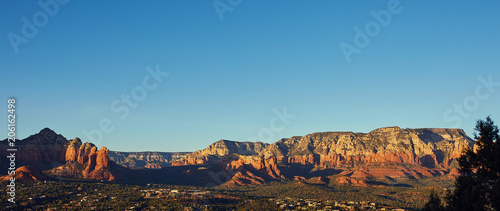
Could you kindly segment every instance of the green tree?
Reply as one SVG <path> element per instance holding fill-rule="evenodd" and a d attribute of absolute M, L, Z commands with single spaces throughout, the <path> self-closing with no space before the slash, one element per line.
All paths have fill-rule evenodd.
<path fill-rule="evenodd" d="M 422 211 L 444 211 L 445 209 L 441 202 L 441 200 L 440 198 L 434 190 L 430 192 L 429 200 L 424 206 L 422 209 Z"/>
<path fill-rule="evenodd" d="M 455 189 L 446 198 L 449 210 L 500 210 L 500 143 L 497 141 L 500 139 L 498 127 L 493 122 L 489 116 L 484 120 L 478 120 L 475 129 L 475 144 L 474 149 L 466 149 L 465 153 L 458 159 L 460 167 L 459 170 L 461 174 L 455 181 Z"/>

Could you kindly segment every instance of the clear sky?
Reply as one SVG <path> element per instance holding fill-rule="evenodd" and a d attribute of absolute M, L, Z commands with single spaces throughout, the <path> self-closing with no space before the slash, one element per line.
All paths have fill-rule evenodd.
<path fill-rule="evenodd" d="M 191 151 L 202 149 L 220 139 L 241 141 L 252 140 L 275 142 L 281 138 L 327 131 L 344 131 L 367 132 L 377 128 L 396 125 L 405 128 L 438 127 L 463 128 L 470 136 L 476 120 L 490 115 L 500 124 L 500 38 L 500 3 L 496 1 L 346 1 L 246 0 L 229 2 L 225 0 L 209 1 L 180 0 L 170 1 L 80 1 L 58 2 L 43 0 L 49 6 L 40 6 L 36 0 L 2 1 L 0 8 L 0 67 L 2 80 L 0 94 L 7 117 L 7 98 L 17 98 L 17 124 L 18 138 L 24 138 L 48 127 L 70 139 L 80 137 L 83 141 L 98 140 L 100 136 L 87 137 L 83 131 L 99 130 L 103 137 L 97 144 L 118 151 Z M 168 77 L 161 77 L 158 81 L 145 69 L 149 66 L 153 71 L 168 72 Z M 122 95 L 134 95 L 138 102 L 122 103 Z M 104 131 L 99 128 L 100 121 L 111 125 L 112 131 Z M 289 116 L 281 119 L 284 107 Z M 6 128 L 7 120 L 0 123 Z M 370 13 L 380 14 L 378 19 Z"/>

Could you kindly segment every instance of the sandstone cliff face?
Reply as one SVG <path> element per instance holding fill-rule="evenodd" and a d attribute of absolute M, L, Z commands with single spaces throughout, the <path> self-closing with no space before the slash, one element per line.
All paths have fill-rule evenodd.
<path fill-rule="evenodd" d="M 189 154 L 180 159 L 174 160 L 171 164 L 175 166 L 184 165 L 194 165 L 199 164 L 214 163 L 219 162 L 219 157 L 233 154 L 244 155 L 257 155 L 261 153 L 269 144 L 264 143 L 260 142 L 240 142 L 224 140 L 220 140 L 212 144 L 206 148 Z"/>
<path fill-rule="evenodd" d="M 76 138 L 68 143 L 66 147 L 65 158 L 63 159 L 67 162 L 77 162 L 78 158 L 79 150 L 82 144 L 81 140 L 78 138 Z"/>
<path fill-rule="evenodd" d="M 257 156 L 242 156 L 235 155 L 231 156 L 227 156 L 226 159 L 221 160 L 220 164 L 222 171 L 226 173 L 226 176 L 229 176 L 229 180 L 224 185 L 257 185 L 262 184 L 267 181 L 285 179 L 281 174 L 281 172 L 278 167 L 277 158 L 271 158 L 265 159 L 261 157 Z"/>
<path fill-rule="evenodd" d="M 35 172 L 34 175 L 40 170 L 50 175 L 58 177 L 65 177 L 89 179 L 106 180 L 110 181 L 116 179 L 111 171 L 108 153 L 106 148 L 99 150 L 91 143 L 84 143 L 78 138 L 69 141 L 61 135 L 56 134 L 55 132 L 47 128 L 45 128 L 38 133 L 25 139 L 16 141 L 17 153 L 17 166 L 28 165 L 31 167 L 18 168 L 24 175 L 30 175 L 30 172 Z M 6 150 L 2 150 L 6 145 L 0 145 L 0 153 L 3 158 Z M 34 176 L 39 178 L 39 175 Z M 34 169 L 37 171 L 32 171 Z"/>
<path fill-rule="evenodd" d="M 93 148 L 97 148 L 93 144 L 86 142 L 79 147 L 77 155 L 77 162 L 81 164 L 84 164 L 88 162 L 89 160 L 90 155 L 92 152 L 93 151 L 97 151 L 97 150 Z"/>
<path fill-rule="evenodd" d="M 227 171 L 238 171 L 228 183 L 233 184 L 259 184 L 270 179 L 292 179 L 296 177 L 293 169 L 302 166 L 310 166 L 315 169 L 339 169 L 344 176 L 331 179 L 346 184 L 367 185 L 357 180 L 384 177 L 417 179 L 447 174 L 452 170 L 450 166 L 453 161 L 460 156 L 464 149 L 471 147 L 474 142 L 460 129 L 437 129 L 433 128 L 415 129 L 402 129 L 398 127 L 388 127 L 374 130 L 369 133 L 337 132 L 331 132 L 315 133 L 304 136 L 299 136 L 280 140 L 272 144 L 225 141 L 219 141 L 202 150 L 187 155 L 183 158 L 173 162 L 174 165 L 189 165 L 222 163 Z M 233 159 L 229 162 L 225 161 L 229 155 L 238 156 L 240 159 Z M 282 174 L 283 170 L 290 172 L 286 176 Z M 408 164 L 412 167 L 403 167 Z M 282 164 L 278 168 L 278 163 Z"/>
<path fill-rule="evenodd" d="M 211 145 L 205 149 L 193 153 L 193 154 L 206 155 L 217 155 L 222 156 L 235 153 L 241 155 L 256 155 L 260 153 L 264 148 L 269 145 L 261 142 L 239 142 L 224 140 L 220 140 Z"/>
<path fill-rule="evenodd" d="M 88 159 L 88 164 L 84 171 L 82 172 L 83 178 L 89 179 L 100 180 L 114 181 L 116 179 L 114 174 L 112 173 L 110 167 L 109 169 L 110 162 L 108 154 L 109 154 L 109 150 L 105 147 L 102 147 L 99 151 L 94 145 L 89 152 Z"/>
<path fill-rule="evenodd" d="M 398 127 L 391 127 L 377 129 L 366 134 L 346 132 L 334 132 L 316 133 L 300 137 L 293 137 L 288 139 L 284 139 L 272 144 L 261 152 L 266 157 L 270 157 L 287 158 L 283 161 L 294 163 L 310 164 L 324 167 L 351 166 L 374 164 L 388 164 L 393 163 L 400 164 L 404 163 L 409 164 L 422 164 L 425 166 L 433 167 L 437 166 L 447 168 L 450 164 L 452 160 L 458 158 L 465 148 L 471 147 L 473 141 L 460 129 L 402 129 Z"/>
<path fill-rule="evenodd" d="M 96 146 L 90 143 L 81 144 L 81 140 L 77 138 L 70 142 L 69 142 L 66 153 L 66 163 L 48 171 L 46 173 L 53 176 L 77 178 L 97 180 L 101 180 L 112 181 L 116 180 L 116 176 L 111 167 L 115 163 L 110 163 L 109 155 L 109 150 L 105 147 L 103 147 L 98 151 Z M 80 171 L 82 168 L 85 170 Z"/>
<path fill-rule="evenodd" d="M 150 169 L 159 169 L 163 168 L 158 164 L 154 163 L 149 163 L 147 164 L 143 167 Z"/>

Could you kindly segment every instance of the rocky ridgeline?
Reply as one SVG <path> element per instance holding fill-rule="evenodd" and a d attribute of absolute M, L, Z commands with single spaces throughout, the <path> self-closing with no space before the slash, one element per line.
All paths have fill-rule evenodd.
<path fill-rule="evenodd" d="M 257 155 L 265 149 L 269 144 L 264 143 L 260 142 L 240 142 L 225 140 L 219 140 L 206 148 L 195 152 L 184 155 L 182 158 L 172 161 L 172 165 L 176 166 L 189 165 L 203 164 L 214 163 L 218 163 L 220 158 L 227 155 L 237 154 L 238 155 Z"/>
<path fill-rule="evenodd" d="M 39 169 L 49 169 L 59 165 L 65 161 L 65 148 L 68 140 L 64 137 L 47 128 L 45 128 L 38 133 L 30 136 L 22 140 L 16 140 L 16 146 L 19 152 L 16 155 L 17 160 L 16 161 L 18 166 L 26 165 L 30 165 Z M 6 139 L 0 142 L 0 166 L 5 166 L 8 164 L 5 158 L 8 155 L 6 149 L 7 145 L 7 141 Z"/>
<path fill-rule="evenodd" d="M 241 184 L 245 183 L 260 184 L 268 178 L 295 178 L 294 172 L 298 172 L 301 166 L 309 166 L 318 170 L 333 169 L 338 169 L 342 172 L 335 179 L 342 183 L 365 184 L 355 179 L 367 179 L 377 177 L 401 177 L 418 179 L 451 173 L 455 174 L 454 168 L 455 162 L 465 148 L 472 147 L 473 141 L 460 129 L 438 129 L 434 128 L 414 129 L 402 129 L 398 127 L 387 127 L 374 130 L 368 133 L 338 132 L 324 132 L 282 139 L 272 144 L 228 141 L 224 140 L 219 141 L 202 150 L 187 155 L 181 159 L 174 161 L 172 165 L 192 165 L 215 164 L 223 165 L 227 170 L 239 169 L 228 183 Z M 318 177 L 314 179 L 322 182 L 325 178 Z M 287 175 L 281 172 L 292 172 Z"/>
<path fill-rule="evenodd" d="M 34 179 L 43 175 L 38 172 L 39 169 L 49 176 L 76 178 L 111 181 L 115 180 L 118 173 L 114 173 L 111 169 L 114 163 L 110 161 L 108 155 L 109 151 L 105 146 L 98 150 L 97 147 L 90 143 L 82 143 L 79 138 L 69 141 L 61 135 L 57 134 L 52 130 L 45 128 L 38 133 L 25 139 L 16 141 L 16 146 L 18 149 L 18 166 L 27 166 L 23 168 L 17 168 L 25 175 L 33 175 Z M 2 144 L 0 147 L 0 154 L 4 157 L 3 153 L 7 153 L 5 149 L 6 145 Z M 3 160 L 0 165 L 4 166 L 7 162 Z M 38 171 L 32 172 L 33 168 Z M 5 143 L 5 140 L 1 142 Z"/>
<path fill-rule="evenodd" d="M 110 152 L 105 146 L 100 149 L 90 143 L 83 143 L 78 137 L 70 141 L 47 128 L 23 140 L 16 141 L 18 149 L 18 166 L 26 166 L 18 168 L 19 177 L 25 179 L 36 179 L 50 177 L 76 178 L 96 180 L 117 181 L 128 180 L 133 182 L 142 181 L 152 181 L 162 183 L 190 185 L 210 184 L 217 185 L 257 185 L 269 181 L 292 180 L 303 182 L 326 184 L 333 181 L 337 183 L 362 186 L 368 186 L 368 180 L 380 178 L 397 179 L 418 179 L 442 175 L 456 176 L 456 160 L 464 149 L 471 147 L 474 142 L 460 129 L 402 129 L 398 127 L 388 127 L 374 130 L 368 133 L 338 132 L 324 132 L 282 139 L 272 144 L 257 142 L 240 142 L 224 140 L 217 141 L 204 149 L 191 153 L 145 152 Z M 0 146 L 0 166 L 7 167 L 6 140 Z"/>
<path fill-rule="evenodd" d="M 141 167 L 147 168 L 158 169 L 170 166 L 172 165 L 172 160 L 182 159 L 188 152 L 173 152 L 175 153 L 167 152 L 126 152 L 110 151 L 109 154 L 110 159 L 115 162 L 115 163 L 124 167 L 131 168 L 143 168 Z"/>
<path fill-rule="evenodd" d="M 398 127 L 389 127 L 374 130 L 367 134 L 347 132 L 331 132 L 315 133 L 300 137 L 294 137 L 287 139 L 283 139 L 270 145 L 261 154 L 265 157 L 276 157 L 284 162 L 308 164 L 324 167 L 351 166 L 361 166 L 373 164 L 405 163 L 410 164 L 421 164 L 427 167 L 439 167 L 448 168 L 453 160 L 459 157 L 464 148 L 472 147 L 473 141 L 460 129 L 402 129 Z"/>

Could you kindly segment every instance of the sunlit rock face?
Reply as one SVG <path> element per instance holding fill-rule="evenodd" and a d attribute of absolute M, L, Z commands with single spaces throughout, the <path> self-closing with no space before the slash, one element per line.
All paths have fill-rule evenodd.
<path fill-rule="evenodd" d="M 38 171 L 43 171 L 51 176 L 101 180 L 112 181 L 116 178 L 110 167 L 114 164 L 110 162 L 108 154 L 109 150 L 104 147 L 99 151 L 94 144 L 85 142 L 84 144 L 78 137 L 72 140 L 68 140 L 64 137 L 56 133 L 49 128 L 45 128 L 38 133 L 31 136 L 25 139 L 16 141 L 17 152 L 17 165 L 23 167 L 17 168 L 22 176 L 21 179 L 29 179 L 46 178 Z M 2 157 L 6 150 L 1 150 Z M 4 148 L 7 146 L 2 144 L 0 148 Z M 1 164 L 7 163 L 4 160 Z"/>
<path fill-rule="evenodd" d="M 233 184 L 259 184 L 272 179 L 293 179 L 297 176 L 292 172 L 299 172 L 293 168 L 302 168 L 299 166 L 310 166 L 315 169 L 339 169 L 340 175 L 350 178 L 337 178 L 336 181 L 346 184 L 366 185 L 358 180 L 379 177 L 396 177 L 417 179 L 453 173 L 452 162 L 458 158 L 464 150 L 473 146 L 473 141 L 460 129 L 440 129 L 434 128 L 412 129 L 402 129 L 398 127 L 387 127 L 377 129 L 367 133 L 339 132 L 324 132 L 282 139 L 272 144 L 245 142 L 239 142 L 223 140 L 216 142 L 205 149 L 188 154 L 180 159 L 173 161 L 173 165 L 192 165 L 215 164 L 220 163 L 227 172 L 238 171 L 228 183 Z M 288 172 L 285 176 L 284 172 Z"/>

